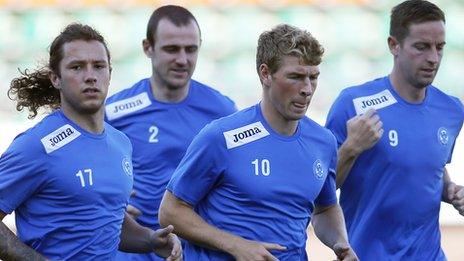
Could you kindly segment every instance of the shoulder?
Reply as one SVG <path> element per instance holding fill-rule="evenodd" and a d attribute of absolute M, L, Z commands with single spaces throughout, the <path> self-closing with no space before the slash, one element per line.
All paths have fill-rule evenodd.
<path fill-rule="evenodd" d="M 119 143 L 123 143 L 126 146 L 132 147 L 130 139 L 128 138 L 126 134 L 119 130 L 115 128 L 111 125 L 106 122 L 105 123 L 105 132 L 107 132 L 108 139 L 115 141 Z"/>
<path fill-rule="evenodd" d="M 148 84 L 149 87 L 149 78 L 145 78 L 135 83 L 135 84 L 128 88 L 119 91 L 113 94 L 107 98 L 106 103 L 107 104 L 108 104 L 121 100 L 132 97 L 145 91 Z"/>
<path fill-rule="evenodd" d="M 332 132 L 328 129 L 322 126 L 313 120 L 305 116 L 300 120 L 301 130 L 303 134 L 308 136 L 315 137 L 316 137 L 322 141 L 326 141 L 328 143 L 333 145 L 334 143 L 336 146 L 336 141 L 335 137 Z"/>
<path fill-rule="evenodd" d="M 380 78 L 364 83 L 360 85 L 352 86 L 342 90 L 340 94 L 332 106 L 332 110 L 346 110 L 350 112 L 350 114 L 362 114 L 370 108 L 379 109 L 393 104 L 397 102 L 389 87 L 388 76 Z"/>
<path fill-rule="evenodd" d="M 256 110 L 254 106 L 252 106 L 236 112 L 232 114 L 226 116 L 212 121 L 209 125 L 214 126 L 214 127 L 222 130 L 225 131 L 243 126 L 252 123 L 257 120 L 256 117 Z"/>
<path fill-rule="evenodd" d="M 433 99 L 433 102 L 443 104 L 449 107 L 449 109 L 458 113 L 460 113 L 464 115 L 464 108 L 463 104 L 460 99 L 454 96 L 446 94 L 446 93 L 434 86 L 430 86 L 429 85 L 428 90 Z"/>
<path fill-rule="evenodd" d="M 202 97 L 207 97 L 210 99 L 209 102 L 221 103 L 225 106 L 234 107 L 235 109 L 235 103 L 228 97 L 217 90 L 207 85 L 192 79 L 191 82 L 191 87 L 196 89 L 194 90 L 199 93 Z"/>
<path fill-rule="evenodd" d="M 381 77 L 383 78 L 378 78 L 361 84 L 348 87 L 344 89 L 340 92 L 339 97 L 342 97 L 350 99 L 356 98 L 360 96 L 372 95 L 384 90 L 388 88 L 387 84 L 386 86 L 386 81 L 388 81 L 388 77 Z"/>
<path fill-rule="evenodd" d="M 66 123 L 59 115 L 57 111 L 55 111 L 48 115 L 32 127 L 16 136 L 11 145 L 10 144 L 10 149 L 23 153 L 26 155 L 34 155 L 47 154 L 50 146 L 56 145 L 57 139 L 61 137 L 59 134 L 60 130 L 66 131 Z"/>
<path fill-rule="evenodd" d="M 250 107 L 234 113 L 218 119 L 213 120 L 204 127 L 200 133 L 209 133 L 210 135 L 223 136 L 223 132 L 224 133 L 235 129 L 242 128 L 257 121 L 254 107 Z"/>
<path fill-rule="evenodd" d="M 105 111 L 105 117 L 110 121 L 119 118 L 132 112 L 140 110 L 148 106 L 152 103 L 147 90 L 149 90 L 149 78 L 140 81 L 135 84 L 131 87 L 118 92 L 111 96 L 106 100 Z"/>

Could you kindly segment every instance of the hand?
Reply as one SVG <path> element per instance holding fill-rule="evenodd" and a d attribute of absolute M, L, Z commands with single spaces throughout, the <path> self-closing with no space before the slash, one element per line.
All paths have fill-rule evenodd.
<path fill-rule="evenodd" d="M 364 114 L 356 116 L 347 121 L 347 141 L 352 149 L 356 150 L 356 154 L 359 154 L 368 149 L 374 146 L 382 136 L 384 131 L 382 127 L 383 124 L 379 117 L 374 109 L 370 109 Z"/>
<path fill-rule="evenodd" d="M 181 243 L 177 236 L 172 233 L 175 228 L 171 225 L 167 226 L 167 227 L 153 231 L 150 237 L 150 241 L 152 242 L 153 247 L 153 251 L 159 256 L 166 258 L 167 261 L 179 261 L 183 259 L 182 254 L 182 250 Z"/>
<path fill-rule="evenodd" d="M 132 205 L 129 204 L 128 206 L 127 204 L 126 211 L 129 216 L 132 216 L 130 217 L 135 220 L 143 213 L 140 210 Z"/>
<path fill-rule="evenodd" d="M 353 250 L 348 243 L 338 243 L 334 245 L 333 250 L 337 257 L 337 260 L 350 261 L 355 261 L 359 260 Z"/>
<path fill-rule="evenodd" d="M 277 250 L 282 251 L 286 250 L 286 247 L 277 244 L 271 243 L 260 242 L 242 239 L 240 239 L 230 254 L 234 256 L 235 260 L 240 261 L 276 261 L 279 260 L 268 251 L 270 250 Z"/>
<path fill-rule="evenodd" d="M 457 185 L 453 182 L 450 182 L 445 185 L 444 192 L 444 201 L 449 203 L 452 204 L 455 209 L 458 210 L 459 214 L 464 216 L 464 187 L 459 185 Z"/>
<path fill-rule="evenodd" d="M 135 220 L 141 215 L 142 215 L 142 212 L 137 208 L 132 205 L 129 204 L 126 208 L 126 212 Z M 130 196 L 131 197 L 135 196 L 136 192 L 135 190 L 132 190 Z"/>

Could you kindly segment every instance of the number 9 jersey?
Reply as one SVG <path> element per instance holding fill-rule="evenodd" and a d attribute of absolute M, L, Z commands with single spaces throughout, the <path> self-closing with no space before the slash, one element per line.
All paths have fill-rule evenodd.
<path fill-rule="evenodd" d="M 341 188 L 340 201 L 345 217 L 350 243 L 361 260 L 445 260 L 444 254 L 440 247 L 440 234 L 438 222 L 443 184 L 443 173 L 445 165 L 450 162 L 455 141 L 462 126 L 464 115 L 464 108 L 459 100 L 444 93 L 432 86 L 426 87 L 426 99 L 420 104 L 408 103 L 399 96 L 391 84 L 387 76 L 361 85 L 343 90 L 333 105 L 328 115 L 327 126 L 334 134 L 340 146 L 345 141 L 347 134 L 346 124 L 349 119 L 372 108 L 376 110 L 383 124 L 384 133 L 380 140 L 372 148 L 365 151 L 358 157 Z"/>

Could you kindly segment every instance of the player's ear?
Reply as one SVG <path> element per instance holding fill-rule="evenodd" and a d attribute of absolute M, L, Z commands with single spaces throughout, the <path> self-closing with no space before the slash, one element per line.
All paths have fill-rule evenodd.
<path fill-rule="evenodd" d="M 144 39 L 142 42 L 142 44 L 143 50 L 147 57 L 152 58 L 154 50 L 153 51 L 154 45 L 152 45 L 148 39 Z"/>
<path fill-rule="evenodd" d="M 269 66 L 266 64 L 264 63 L 259 66 L 259 71 L 258 69 L 259 76 L 261 81 L 264 86 L 269 86 L 271 83 L 272 76 L 270 70 Z"/>
<path fill-rule="evenodd" d="M 53 86 L 57 89 L 61 89 L 61 78 L 55 73 L 51 71 L 49 73 L 49 78 Z"/>
<path fill-rule="evenodd" d="M 395 56 L 398 54 L 400 47 L 400 43 L 395 37 L 391 36 L 389 36 L 387 40 L 388 45 L 391 53 Z"/>

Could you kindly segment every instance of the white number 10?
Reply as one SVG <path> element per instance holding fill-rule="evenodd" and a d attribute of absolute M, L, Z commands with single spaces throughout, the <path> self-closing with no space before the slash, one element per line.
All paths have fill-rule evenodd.
<path fill-rule="evenodd" d="M 261 165 L 261 174 L 264 176 L 269 176 L 270 174 L 270 164 L 269 160 L 265 159 L 264 158 L 261 162 L 261 164 L 259 164 L 259 160 L 257 159 L 255 159 L 255 160 L 251 162 L 254 166 L 255 174 L 256 175 L 258 176 L 260 172 L 259 165 Z"/>

